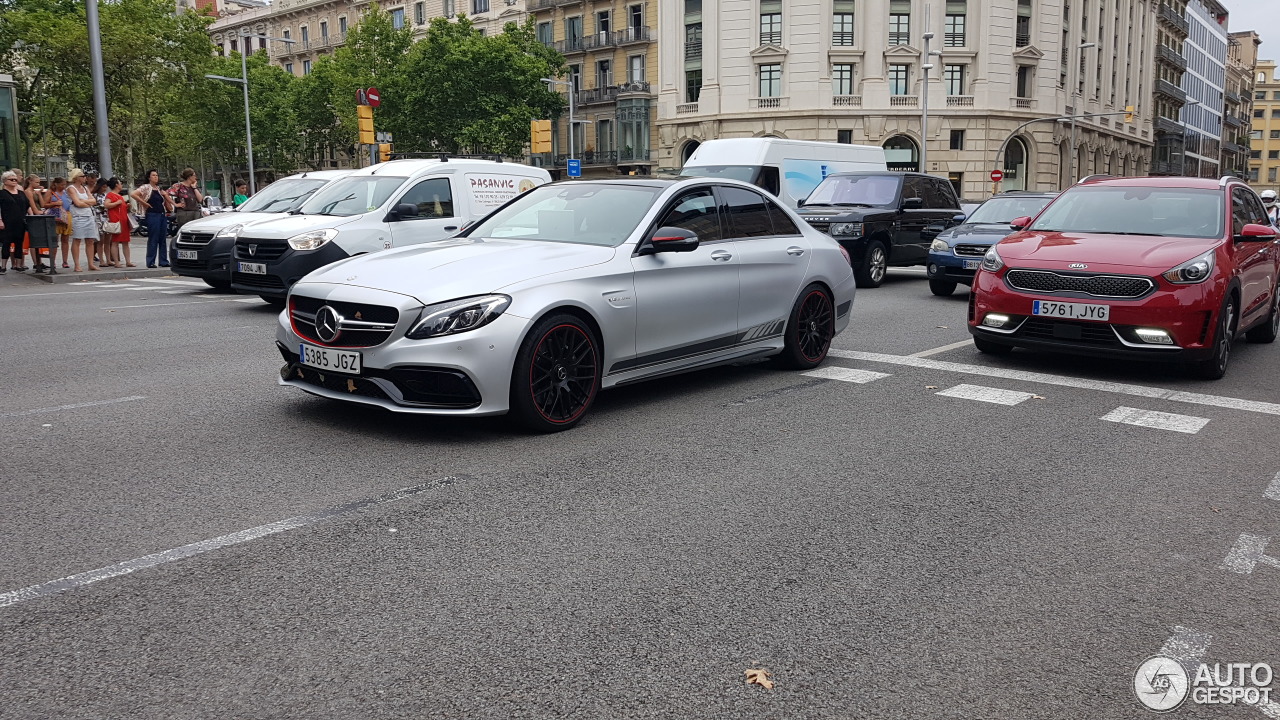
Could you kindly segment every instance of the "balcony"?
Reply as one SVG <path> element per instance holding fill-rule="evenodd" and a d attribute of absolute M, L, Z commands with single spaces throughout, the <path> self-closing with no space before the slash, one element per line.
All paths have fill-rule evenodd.
<path fill-rule="evenodd" d="M 650 82 L 645 81 L 632 81 L 628 82 L 619 83 L 616 90 L 618 96 L 623 96 L 640 95 L 651 96 L 652 94 Z"/>
<path fill-rule="evenodd" d="M 966 32 L 944 32 L 944 47 L 966 47 Z"/>
<path fill-rule="evenodd" d="M 587 105 L 611 102 L 615 100 L 618 92 L 617 86 L 609 86 L 604 87 L 578 91 L 576 102 L 578 106 L 583 106 Z"/>
<path fill-rule="evenodd" d="M 653 41 L 653 34 L 650 27 L 646 26 L 631 26 L 614 33 L 614 45 L 622 46 L 639 43 L 648 43 Z"/>
<path fill-rule="evenodd" d="M 787 107 L 787 97 L 758 97 L 756 98 L 749 98 L 749 107 L 752 109 L 781 109 Z"/>
<path fill-rule="evenodd" d="M 946 102 L 947 107 L 974 107 L 974 96 L 952 95 L 947 95 Z"/>
<path fill-rule="evenodd" d="M 558 41 L 555 44 L 555 48 L 559 53 L 564 54 L 578 53 L 585 52 L 584 43 L 584 38 L 579 37 Z"/>
<path fill-rule="evenodd" d="M 527 0 L 527 10 L 531 12 L 554 8 L 558 3 L 554 0 Z"/>
<path fill-rule="evenodd" d="M 699 103 L 693 102 L 689 103 L 678 104 L 676 107 L 676 114 L 680 115 L 687 114 L 695 114 L 699 112 Z"/>
<path fill-rule="evenodd" d="M 1183 126 L 1176 121 L 1163 117 L 1157 117 L 1154 122 L 1154 128 L 1157 133 L 1162 133 L 1168 135 L 1173 135 L 1182 136 L 1185 130 Z"/>
<path fill-rule="evenodd" d="M 919 97 L 914 95 L 892 95 L 890 98 L 890 107 L 919 107 Z"/>
<path fill-rule="evenodd" d="M 1018 97 L 1013 99 L 1013 104 L 1016 109 L 1022 109 L 1027 110 L 1034 109 L 1036 102 L 1034 98 L 1028 98 Z"/>
<path fill-rule="evenodd" d="M 1235 154 L 1244 154 L 1249 152 L 1249 149 L 1245 147 L 1232 142 L 1222 141 L 1221 148 L 1224 153 Z"/>
<path fill-rule="evenodd" d="M 702 44 L 700 40 L 698 41 L 686 41 L 684 48 L 684 56 L 686 60 L 694 59 L 698 59 L 702 57 Z"/>
<path fill-rule="evenodd" d="M 1028 47 L 1031 43 L 1031 37 L 1029 33 L 1017 33 L 1015 37 L 1015 47 Z"/>
<path fill-rule="evenodd" d="M 772 31 L 768 32 L 760 32 L 760 45 L 763 46 L 770 45 L 777 46 L 781 46 L 782 42 L 782 33 L 779 31 Z"/>
<path fill-rule="evenodd" d="M 862 96 L 858 95 L 835 95 L 833 98 L 833 106 L 838 107 L 862 107 Z"/>
<path fill-rule="evenodd" d="M 615 34 L 607 32 L 601 32 L 595 34 L 587 35 L 582 38 L 582 46 L 584 50 L 592 50 L 616 46 Z"/>
<path fill-rule="evenodd" d="M 1232 91 L 1226 91 L 1224 94 L 1224 100 L 1228 103 L 1237 104 L 1237 105 L 1243 102 L 1242 96 Z"/>
<path fill-rule="evenodd" d="M 1187 98 L 1186 93 L 1179 87 L 1163 79 L 1159 79 L 1156 83 L 1156 92 L 1176 100 L 1180 103 L 1185 103 Z"/>
<path fill-rule="evenodd" d="M 851 31 L 833 31 L 832 36 L 832 45 L 839 47 L 850 47 L 854 45 L 854 33 Z"/>
<path fill-rule="evenodd" d="M 1187 66 L 1185 58 L 1175 50 L 1165 45 L 1157 45 L 1156 54 L 1157 59 L 1163 60 L 1181 71 L 1185 70 Z"/>
<path fill-rule="evenodd" d="M 1247 127 L 1248 123 L 1243 119 L 1235 115 L 1227 114 L 1224 117 L 1224 124 L 1229 127 L 1241 129 Z"/>
<path fill-rule="evenodd" d="M 1183 16 L 1179 14 L 1170 6 L 1161 2 L 1157 14 L 1158 19 L 1166 22 L 1171 26 L 1179 30 L 1184 38 L 1189 32 L 1189 23 Z"/>
<path fill-rule="evenodd" d="M 909 32 L 905 31 L 889 31 L 889 45 L 905 45 L 909 44 Z"/>

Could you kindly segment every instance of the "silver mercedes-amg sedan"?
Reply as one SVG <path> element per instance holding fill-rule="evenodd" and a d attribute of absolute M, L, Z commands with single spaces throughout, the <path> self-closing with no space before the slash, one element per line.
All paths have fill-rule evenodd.
<path fill-rule="evenodd" d="M 346 259 L 313 272 L 294 285 L 279 323 L 277 345 L 285 360 L 279 382 L 325 397 L 380 406 L 396 412 L 473 416 L 509 413 L 528 428 L 547 432 L 567 429 L 582 420 L 600 389 L 735 361 L 770 356 L 783 367 L 807 369 L 824 362 L 833 337 L 847 326 L 856 289 L 848 257 L 836 242 L 751 185 L 737 181 L 690 178 L 561 181 L 528 190 L 454 238 Z"/>

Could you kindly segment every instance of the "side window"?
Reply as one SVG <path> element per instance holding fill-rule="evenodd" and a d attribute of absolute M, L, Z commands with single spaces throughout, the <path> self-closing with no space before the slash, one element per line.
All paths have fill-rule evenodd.
<path fill-rule="evenodd" d="M 954 197 L 954 192 L 949 182 L 938 178 L 929 180 L 933 187 L 936 204 L 928 207 L 935 207 L 941 209 L 958 209 L 959 205 L 958 200 Z"/>
<path fill-rule="evenodd" d="M 783 209 L 776 204 L 766 200 L 766 203 L 772 223 L 774 235 L 795 236 L 803 234 Z"/>
<path fill-rule="evenodd" d="M 758 185 L 776 196 L 780 191 L 780 181 L 778 168 L 770 166 L 765 166 L 761 168 Z"/>
<path fill-rule="evenodd" d="M 1248 192 L 1243 189 L 1236 187 L 1232 193 L 1232 229 L 1233 235 L 1241 235 L 1244 225 L 1254 222 L 1250 206 L 1247 200 Z"/>
<path fill-rule="evenodd" d="M 1265 208 L 1257 196 L 1254 192 L 1245 191 L 1246 201 L 1250 209 L 1251 223 L 1266 225 L 1271 224 Z"/>
<path fill-rule="evenodd" d="M 658 223 L 658 227 L 675 227 L 689 230 L 697 235 L 701 243 L 714 242 L 722 239 L 718 208 L 711 188 L 701 188 L 686 193 L 679 197 Z"/>
<path fill-rule="evenodd" d="M 920 177 L 907 175 L 904 179 L 902 189 L 901 201 L 911 198 L 918 198 L 925 201 L 924 183 Z"/>
<path fill-rule="evenodd" d="M 430 218 L 445 218 L 454 217 L 450 180 L 446 177 L 440 177 L 422 180 L 410 190 L 400 199 L 399 203 L 409 203 L 418 206 L 419 217 Z"/>
<path fill-rule="evenodd" d="M 731 238 L 742 238 L 768 236 L 774 234 L 765 199 L 761 195 L 741 188 L 720 186 L 719 190 L 723 199 Z"/>

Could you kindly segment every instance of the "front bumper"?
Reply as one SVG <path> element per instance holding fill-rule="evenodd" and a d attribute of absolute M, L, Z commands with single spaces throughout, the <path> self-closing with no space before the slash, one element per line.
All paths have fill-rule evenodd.
<path fill-rule="evenodd" d="M 959 257 L 949 252 L 945 253 L 930 251 L 926 264 L 927 274 L 930 279 L 943 280 L 971 286 L 977 271 L 976 267 L 965 268 L 966 263 L 981 263 L 982 257 Z"/>
<path fill-rule="evenodd" d="M 229 282 L 231 278 L 231 264 L 235 238 L 214 238 L 206 244 L 198 245 L 185 243 L 179 244 L 176 237 L 170 240 L 169 254 L 172 270 L 179 276 L 194 277 L 214 281 Z M 196 259 L 179 259 L 178 251 L 190 252 L 195 251 Z"/>
<path fill-rule="evenodd" d="M 324 345 L 300 336 L 289 319 L 289 309 L 280 314 L 277 332 L 277 347 L 285 361 L 278 382 L 326 398 L 377 406 L 399 413 L 474 416 L 498 415 L 508 413 L 512 371 L 519 346 L 530 320 L 506 313 L 484 327 L 470 332 L 424 340 L 409 340 L 403 335 L 416 320 L 421 306 L 401 306 L 400 318 L 390 340 L 373 347 L 338 347 L 362 353 L 362 372 L 358 375 L 320 371 L 298 364 L 299 344 Z"/>
<path fill-rule="evenodd" d="M 268 260 L 240 255 L 240 251 L 233 249 L 230 259 L 231 287 L 240 292 L 270 298 L 283 299 L 287 297 L 290 288 L 310 272 L 348 257 L 347 253 L 331 241 L 314 250 L 298 251 L 287 247 L 279 257 Z M 265 264 L 266 274 L 252 274 L 238 271 L 240 262 Z"/>
<path fill-rule="evenodd" d="M 969 310 L 968 327 L 971 334 L 995 344 L 1062 353 L 1161 362 L 1182 362 L 1202 360 L 1212 355 L 1211 339 L 1219 305 L 1213 298 L 1212 283 L 1172 288 L 1162 284 L 1152 294 L 1139 299 L 1087 298 L 1057 294 L 1032 294 L 1013 290 L 1005 284 L 1002 273 L 979 272 L 974 281 Z M 1032 307 L 1035 300 L 1109 305 L 1109 322 L 1058 319 L 1032 315 Z M 1133 331 L 1139 327 L 1165 330 L 1175 342 L 1173 346 L 1143 343 Z M 1005 328 L 993 329 L 980 324 L 989 312 L 1011 316 L 1011 323 Z"/>

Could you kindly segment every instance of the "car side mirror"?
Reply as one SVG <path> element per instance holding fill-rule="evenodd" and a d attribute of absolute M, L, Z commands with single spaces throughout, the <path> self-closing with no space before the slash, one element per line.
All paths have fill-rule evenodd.
<path fill-rule="evenodd" d="M 1254 242 L 1262 242 L 1271 241 L 1276 238 L 1276 230 L 1268 225 L 1258 224 L 1246 224 L 1242 229 L 1240 234 L 1236 236 L 1237 241 Z"/>
<path fill-rule="evenodd" d="M 399 203 L 393 209 L 389 215 L 388 220 L 402 220 L 419 217 L 419 213 L 417 205 L 410 203 Z"/>
<path fill-rule="evenodd" d="M 1028 216 L 1023 216 L 1010 221 L 1010 227 L 1014 230 L 1022 230 L 1030 224 L 1032 219 Z"/>
<path fill-rule="evenodd" d="M 957 223 L 963 223 L 967 219 L 967 215 L 963 214 L 957 214 L 952 217 L 953 221 Z"/>
<path fill-rule="evenodd" d="M 923 202 L 921 198 L 915 197 L 911 198 L 904 198 L 900 207 L 904 210 L 908 210 L 923 209 Z"/>
<path fill-rule="evenodd" d="M 699 245 L 699 240 L 696 234 L 686 229 L 669 226 L 665 226 L 656 230 L 648 239 L 642 249 L 642 254 L 650 254 L 666 252 L 690 252 L 697 249 Z"/>

